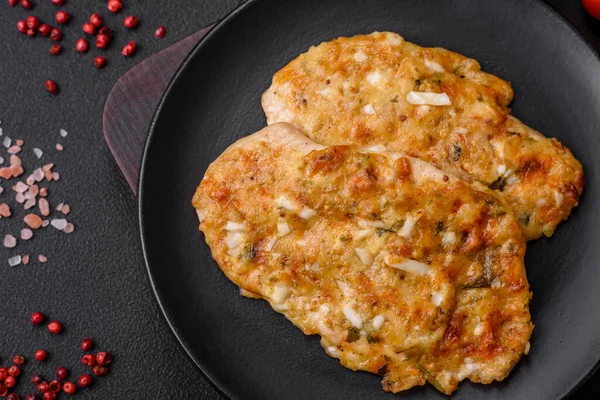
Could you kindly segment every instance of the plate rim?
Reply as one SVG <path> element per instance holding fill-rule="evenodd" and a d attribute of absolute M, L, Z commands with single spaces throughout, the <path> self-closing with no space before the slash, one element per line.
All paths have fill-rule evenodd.
<path fill-rule="evenodd" d="M 160 293 L 150 265 L 146 242 L 146 234 L 143 201 L 145 192 L 146 166 L 148 162 L 148 151 L 154 139 L 156 124 L 161 114 L 165 104 L 174 86 L 186 69 L 191 60 L 222 27 L 250 6 L 262 0 L 244 0 L 217 22 L 207 33 L 190 51 L 172 76 L 153 113 L 144 144 L 137 184 L 137 202 L 139 237 L 146 271 L 154 297 L 160 310 L 160 314 L 167 324 L 170 332 L 186 356 L 215 390 L 222 396 L 228 399 L 237 399 L 225 385 L 221 383 L 218 377 L 208 371 L 199 358 L 195 356 L 179 333 L 169 313 Z M 569 17 L 552 5 L 543 0 L 520 0 L 526 1 L 533 7 L 540 7 L 567 26 L 588 49 L 600 65 L 600 49 L 595 41 L 584 28 L 580 28 Z M 580 380 L 558 398 L 565 399 L 570 397 L 588 381 L 600 367 L 600 358 L 596 362 Z"/>

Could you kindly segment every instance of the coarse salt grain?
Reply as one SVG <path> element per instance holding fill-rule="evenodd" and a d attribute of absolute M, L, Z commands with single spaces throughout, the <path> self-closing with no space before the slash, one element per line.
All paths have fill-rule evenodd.
<path fill-rule="evenodd" d="M 9 205 L 5 203 L 1 203 L 3 204 L 0 204 L 0 216 L 7 218 L 6 217 L 11 217 L 11 213 Z"/>
<path fill-rule="evenodd" d="M 2 157 L 0 157 L 0 164 L 4 163 L 4 158 Z"/>
<path fill-rule="evenodd" d="M 60 129 L 60 135 L 61 137 L 65 137 L 69 134 L 68 133 L 66 130 L 62 129 Z"/>
<path fill-rule="evenodd" d="M 50 223 L 53 227 L 59 230 L 63 230 L 66 228 L 67 224 L 67 220 L 65 219 L 52 219 Z"/>
<path fill-rule="evenodd" d="M 44 220 L 43 219 L 42 224 L 41 226 L 43 227 L 47 227 L 49 225 L 50 221 L 48 220 Z"/>
<path fill-rule="evenodd" d="M 18 203 L 22 204 L 25 201 L 23 193 L 17 193 L 15 197 L 15 199 Z"/>
<path fill-rule="evenodd" d="M 22 261 L 21 256 L 16 256 L 9 258 L 8 261 L 9 266 L 11 266 L 11 267 L 19 265 L 21 262 Z"/>
<path fill-rule="evenodd" d="M 42 225 L 42 220 L 38 215 L 34 214 L 29 214 L 24 217 L 24 221 L 26 225 L 33 229 L 39 229 Z"/>
<path fill-rule="evenodd" d="M 34 179 L 33 175 L 31 175 L 26 178 L 26 183 L 29 185 L 33 185 L 35 183 L 35 179 Z"/>
<path fill-rule="evenodd" d="M 32 175 L 34 178 L 36 182 L 40 182 L 44 177 L 44 174 L 41 168 L 37 168 L 37 169 L 33 171 Z"/>
<path fill-rule="evenodd" d="M 70 206 L 68 204 L 64 204 L 61 209 L 60 211 L 65 215 L 68 215 L 70 212 Z"/>
<path fill-rule="evenodd" d="M 17 146 L 12 146 L 6 151 L 10 154 L 17 154 L 21 151 L 21 147 Z"/>
<path fill-rule="evenodd" d="M 36 199 L 34 198 L 30 198 L 32 199 L 27 200 L 24 205 L 24 209 L 27 210 L 35 206 L 36 204 Z"/>
<path fill-rule="evenodd" d="M 23 192 L 27 191 L 28 187 L 27 185 L 20 181 L 19 182 L 18 181 L 14 187 L 13 185 L 13 190 L 17 192 L 18 193 L 25 193 Z"/>
<path fill-rule="evenodd" d="M 52 175 L 52 179 L 56 181 L 58 181 L 60 178 L 60 176 L 58 172 L 53 172 Z"/>
<path fill-rule="evenodd" d="M 3 245 L 4 243 L 4 247 L 9 248 L 14 248 L 16 245 L 17 241 L 15 237 L 9 234 L 7 234 L 6 236 L 5 234 Z"/>
<path fill-rule="evenodd" d="M 44 216 L 48 216 L 50 213 L 50 209 L 49 202 L 44 198 L 40 198 L 38 202 L 39 210 L 40 208 L 40 213 Z"/>
<path fill-rule="evenodd" d="M 63 202 L 62 202 L 58 204 L 56 208 L 56 211 L 61 211 L 64 204 Z"/>
<path fill-rule="evenodd" d="M 29 255 L 25 255 L 23 256 L 22 257 L 22 262 L 25 266 L 26 265 L 29 263 Z"/>
<path fill-rule="evenodd" d="M 38 258 L 39 262 L 44 263 L 48 261 L 48 258 L 44 255 L 40 254 L 39 256 L 38 254 Z"/>
<path fill-rule="evenodd" d="M 37 158 L 40 159 L 43 155 L 43 151 L 41 149 L 37 148 L 33 148 L 33 151 Z"/>
<path fill-rule="evenodd" d="M 20 166 L 22 165 L 22 161 L 21 160 L 18 156 L 14 155 L 11 155 L 10 160 L 10 165 L 13 166 Z"/>
<path fill-rule="evenodd" d="M 64 147 L 59 143 L 57 143 L 56 146 L 56 150 L 59 151 L 63 151 Z"/>
<path fill-rule="evenodd" d="M 47 164 L 42 167 L 42 171 L 47 172 L 45 171 L 50 171 L 54 166 L 54 164 L 53 163 L 49 163 Z"/>
<path fill-rule="evenodd" d="M 3 144 L 5 148 L 9 148 L 11 146 L 12 142 L 11 138 L 7 137 L 5 137 L 3 141 Z"/>
<path fill-rule="evenodd" d="M 27 228 L 25 228 L 21 230 L 21 239 L 24 240 L 28 240 L 32 238 L 33 236 L 33 231 Z"/>
<path fill-rule="evenodd" d="M 68 234 L 73 232 L 74 230 L 74 225 L 71 223 L 67 223 L 66 227 L 64 228 L 63 232 Z"/>

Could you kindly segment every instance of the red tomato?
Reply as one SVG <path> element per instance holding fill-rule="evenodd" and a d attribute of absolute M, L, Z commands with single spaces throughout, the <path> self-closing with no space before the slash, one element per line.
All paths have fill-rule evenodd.
<path fill-rule="evenodd" d="M 589 14 L 595 18 L 600 20 L 600 0 L 582 0 L 582 3 L 584 7 Z"/>

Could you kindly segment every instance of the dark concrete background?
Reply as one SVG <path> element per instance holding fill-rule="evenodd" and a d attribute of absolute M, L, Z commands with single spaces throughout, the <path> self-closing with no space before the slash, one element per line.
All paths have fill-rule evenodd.
<path fill-rule="evenodd" d="M 30 14 L 51 22 L 57 9 L 47 0 L 33 0 L 35 9 L 9 8 L 5 0 L 0 0 L 0 120 L 4 135 L 25 140 L 24 165 L 38 165 L 31 148 L 39 147 L 46 151 L 42 161 L 55 163 L 62 180 L 51 185 L 51 205 L 61 201 L 67 201 L 73 209 L 68 218 L 76 225 L 76 231 L 69 236 L 49 228 L 11 250 L 0 247 L 0 365 L 8 364 L 13 353 L 31 356 L 36 349 L 45 347 L 52 355 L 45 364 L 29 362 L 17 391 L 23 395 L 31 392 L 30 376 L 36 372 L 50 377 L 57 366 L 66 365 L 76 377 L 85 370 L 80 363 L 79 343 L 83 337 L 93 337 L 102 349 L 112 351 L 116 357 L 109 374 L 78 398 L 116 399 L 219 399 L 218 395 L 181 351 L 161 316 L 147 279 L 138 236 L 136 201 L 110 154 L 102 135 L 101 115 L 105 99 L 115 81 L 126 71 L 138 62 L 223 16 L 238 5 L 242 0 L 152 0 L 124 0 L 125 10 L 116 16 L 107 12 L 104 0 L 67 0 L 64 8 L 72 14 L 71 23 L 65 28 L 64 53 L 59 57 L 51 57 L 48 52 L 51 42 L 46 38 L 30 39 L 16 31 L 15 23 Z M 81 26 L 93 11 L 99 11 L 116 31 L 115 40 L 107 51 L 99 51 L 92 46 L 89 54 L 83 55 L 74 51 L 74 42 L 82 35 Z M 586 32 L 591 40 L 600 43 L 600 23 L 588 17 L 577 0 L 547 0 L 552 5 Z M 28 322 L 29 314 L 37 309 L 64 322 L 65 333 L 57 337 L 49 335 L 44 329 L 33 328 Z M 46 264 L 33 263 L 12 268 L 5 263 L 12 254 L 46 254 L 50 261 Z M 19 233 L 24 212 L 21 206 L 11 218 L 0 220 L 0 236 Z M 600 398 L 600 373 L 596 375 L 576 393 L 576 398 Z M 120 49 L 128 40 L 136 40 L 139 46 L 136 56 L 127 60 L 120 55 Z M 139 17 L 141 23 L 137 30 L 128 33 L 122 26 L 123 17 L 133 14 Z M 45 92 L 44 81 L 53 78 L 61 88 L 61 95 L 53 97 Z M 98 71 L 91 65 L 93 56 L 102 53 L 108 58 L 108 67 Z M 153 37 L 154 30 L 161 23 L 169 30 L 165 39 L 159 41 Z M 11 191 L 9 183 L 1 183 L 5 190 L 0 196 L 0 203 L 7 201 Z M 54 145 L 59 141 L 66 147 L 62 153 L 55 152 Z M 70 132 L 67 138 L 59 138 L 60 127 Z"/>

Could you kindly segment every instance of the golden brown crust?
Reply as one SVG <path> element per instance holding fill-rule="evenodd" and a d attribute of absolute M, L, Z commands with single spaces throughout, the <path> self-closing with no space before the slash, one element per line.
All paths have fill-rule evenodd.
<path fill-rule="evenodd" d="M 517 220 L 490 190 L 480 190 L 421 161 L 400 154 L 347 146 L 320 147 L 288 124 L 275 124 L 230 146 L 209 168 L 192 201 L 202 221 L 200 227 L 221 270 L 250 297 L 263 297 L 307 335 L 319 334 L 325 351 L 348 368 L 383 375 L 383 389 L 396 392 L 429 382 L 445 393 L 452 393 L 463 378 L 485 383 L 504 379 L 525 351 L 533 327 L 528 309 L 530 294 L 523 263 L 526 242 Z"/>
<path fill-rule="evenodd" d="M 263 95 L 263 106 L 269 123 L 286 122 L 293 124 L 312 139 L 323 145 L 342 144 L 356 144 L 362 146 L 383 145 L 390 150 L 420 158 L 468 182 L 476 181 L 497 191 L 512 205 L 528 239 L 534 239 L 542 235 L 550 236 L 561 221 L 567 218 L 583 190 L 583 174 L 581 166 L 568 149 L 554 139 L 548 139 L 511 116 L 507 107 L 514 96 L 510 85 L 501 79 L 481 71 L 477 61 L 441 48 L 424 48 L 405 41 L 399 35 L 391 33 L 375 33 L 349 38 L 344 37 L 313 47 L 276 73 L 271 86 Z M 421 105 L 409 103 L 409 92 L 447 94 L 450 105 Z"/>

